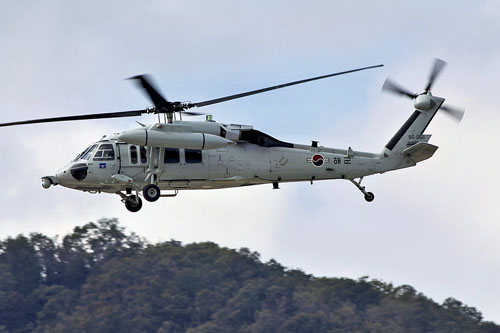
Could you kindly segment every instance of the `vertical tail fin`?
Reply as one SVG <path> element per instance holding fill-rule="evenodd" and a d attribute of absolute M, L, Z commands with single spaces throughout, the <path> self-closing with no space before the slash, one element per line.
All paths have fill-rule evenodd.
<path fill-rule="evenodd" d="M 439 97 L 431 96 L 431 108 L 427 110 L 415 110 L 413 113 L 385 146 L 386 149 L 394 154 L 399 154 L 404 150 L 414 145 L 419 142 L 427 142 L 431 135 L 424 135 L 423 133 L 445 100 Z"/>

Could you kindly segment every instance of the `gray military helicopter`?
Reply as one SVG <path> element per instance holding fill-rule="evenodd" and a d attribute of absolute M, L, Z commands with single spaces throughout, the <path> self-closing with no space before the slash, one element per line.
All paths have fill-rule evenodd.
<path fill-rule="evenodd" d="M 0 127 L 27 124 L 66 121 L 139 116 L 143 114 L 158 114 L 158 123 L 151 125 L 140 124 L 139 128 L 105 136 L 87 148 L 72 161 L 54 175 L 42 177 L 42 186 L 47 189 L 56 185 L 92 193 L 114 193 L 119 195 L 129 211 L 136 212 L 142 208 L 141 194 L 148 201 L 153 202 L 162 197 L 174 197 L 181 190 L 216 189 L 263 184 L 272 184 L 274 189 L 279 189 L 279 183 L 336 179 L 347 179 L 362 192 L 366 201 L 374 201 L 374 194 L 361 185 L 364 176 L 410 167 L 433 156 L 438 147 L 428 143 L 431 136 L 423 133 L 439 109 L 445 111 L 459 122 L 465 114 L 463 110 L 443 106 L 444 98 L 433 96 L 430 91 L 434 81 L 446 63 L 442 60 L 436 59 L 423 93 L 413 94 L 386 79 L 382 89 L 413 99 L 415 111 L 379 153 L 373 153 L 319 146 L 317 140 L 308 145 L 283 142 L 248 125 L 217 123 L 208 114 L 205 121 L 182 121 L 182 115 L 203 115 L 188 109 L 210 105 L 307 82 L 383 66 L 379 65 L 360 68 L 302 80 L 196 103 L 168 101 L 154 86 L 150 77 L 146 75 L 132 77 L 145 92 L 154 106 L 147 109 L 29 120 L 0 124 Z M 166 195 L 161 191 L 172 191 Z"/>

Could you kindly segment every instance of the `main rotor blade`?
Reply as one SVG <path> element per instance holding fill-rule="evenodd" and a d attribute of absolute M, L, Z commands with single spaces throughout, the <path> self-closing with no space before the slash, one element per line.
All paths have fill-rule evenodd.
<path fill-rule="evenodd" d="M 49 118 L 37 119 L 21 121 L 6 123 L 1 123 L 0 126 L 1 127 L 20 125 L 41 123 L 56 122 L 66 121 L 81 120 L 99 119 L 108 118 L 131 117 L 135 116 L 139 116 L 143 114 L 149 112 L 145 109 L 143 110 L 138 110 L 115 112 L 103 113 L 83 115 L 69 116 Z"/>
<path fill-rule="evenodd" d="M 197 112 L 189 111 L 182 111 L 182 115 L 183 114 L 191 116 L 199 116 L 206 115 L 206 113 Z"/>
<path fill-rule="evenodd" d="M 429 78 L 428 83 L 425 88 L 425 91 L 429 91 L 431 88 L 435 80 L 447 63 L 441 59 L 435 58 L 433 68 L 430 74 Z"/>
<path fill-rule="evenodd" d="M 440 109 L 444 111 L 456 121 L 459 122 L 461 121 L 464 115 L 465 111 L 464 109 L 460 108 L 451 107 L 446 105 L 442 105 Z"/>
<path fill-rule="evenodd" d="M 396 84 L 389 79 L 386 79 L 382 87 L 382 90 L 387 91 L 388 91 L 408 97 L 412 99 L 416 97 L 416 94 L 412 93 Z"/>
<path fill-rule="evenodd" d="M 135 80 L 137 82 L 138 86 L 143 88 L 153 104 L 154 104 L 156 108 L 160 109 L 165 108 L 170 109 L 171 103 L 165 98 L 162 95 L 152 82 L 151 76 L 144 74 L 128 78 L 131 80 Z"/>
<path fill-rule="evenodd" d="M 190 107 L 196 106 L 197 107 L 201 107 L 209 105 L 223 102 L 244 97 L 265 92 L 286 87 L 326 78 L 345 74 L 373 68 L 382 67 L 383 64 L 378 65 L 360 68 L 326 75 L 311 78 L 277 85 L 265 88 L 237 94 L 215 99 L 194 103 L 189 104 Z"/>

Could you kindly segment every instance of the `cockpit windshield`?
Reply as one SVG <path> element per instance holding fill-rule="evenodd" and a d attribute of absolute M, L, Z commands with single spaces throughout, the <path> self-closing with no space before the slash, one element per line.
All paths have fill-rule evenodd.
<path fill-rule="evenodd" d="M 88 160 L 90 159 L 91 155 L 97 147 L 97 145 L 95 144 L 86 148 L 83 152 L 78 155 L 77 156 L 73 161 L 76 161 L 81 159 Z"/>

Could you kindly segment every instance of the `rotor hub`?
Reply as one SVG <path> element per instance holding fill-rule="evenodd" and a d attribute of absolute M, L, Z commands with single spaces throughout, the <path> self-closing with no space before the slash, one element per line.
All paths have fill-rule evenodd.
<path fill-rule="evenodd" d="M 432 107 L 432 95 L 424 93 L 417 96 L 414 100 L 414 106 L 417 110 L 424 111 L 430 110 Z"/>

